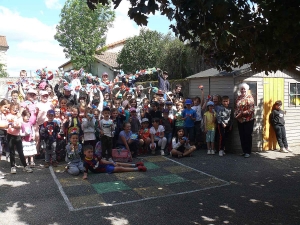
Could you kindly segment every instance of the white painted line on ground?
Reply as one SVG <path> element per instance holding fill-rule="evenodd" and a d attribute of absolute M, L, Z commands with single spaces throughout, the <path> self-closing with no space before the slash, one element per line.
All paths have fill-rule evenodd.
<path fill-rule="evenodd" d="M 230 182 L 220 179 L 212 175 L 208 174 L 204 172 L 183 164 L 172 159 L 162 156 L 165 158 L 184 167 L 189 168 L 195 171 L 206 175 L 210 177 L 212 177 L 220 181 L 224 182 L 224 184 L 217 185 L 199 189 L 188 191 L 171 194 L 165 195 L 163 196 L 151 197 L 135 200 L 117 203 L 113 203 L 111 204 L 109 203 L 105 205 L 100 205 L 87 207 L 77 208 L 75 209 L 72 205 L 63 189 L 63 188 L 56 176 L 54 171 L 52 167 L 49 167 L 53 178 L 58 187 L 60 192 L 64 199 L 69 209 L 69 211 L 79 211 L 89 209 L 99 208 L 111 206 L 125 205 L 126 204 L 135 203 L 148 200 L 152 200 L 156 199 L 169 197 L 179 195 L 187 194 L 196 192 L 204 190 L 207 190 L 224 186 L 230 185 Z"/>
<path fill-rule="evenodd" d="M 69 211 L 74 211 L 74 207 L 72 205 L 63 189 L 63 188 L 56 176 L 54 171 L 51 165 L 49 168 L 52 176 L 54 180 L 57 185 L 59 190 L 69 209 Z"/>

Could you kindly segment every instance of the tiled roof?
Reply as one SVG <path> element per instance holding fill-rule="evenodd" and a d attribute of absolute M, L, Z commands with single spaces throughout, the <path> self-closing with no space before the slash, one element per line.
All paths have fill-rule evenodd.
<path fill-rule="evenodd" d="M 118 65 L 117 60 L 118 53 L 110 52 L 103 52 L 103 53 L 96 55 L 95 54 L 95 58 L 99 61 L 104 63 L 109 66 L 113 68 L 115 68 L 119 67 L 119 63 Z M 71 63 L 71 60 L 68 61 L 57 68 L 62 68 L 67 65 Z"/>
<path fill-rule="evenodd" d="M 5 36 L 0 36 L 0 47 L 7 47 L 8 48 L 9 47 L 7 43 L 6 38 Z"/>
<path fill-rule="evenodd" d="M 185 79 L 189 79 L 198 78 L 204 77 L 208 77 L 223 76 L 237 76 L 243 73 L 250 71 L 251 69 L 249 64 L 246 64 L 239 68 L 233 68 L 232 72 L 220 71 L 219 71 L 215 68 L 207 69 L 209 70 L 202 71 L 196 74 L 190 76 Z"/>
<path fill-rule="evenodd" d="M 107 45 L 105 47 L 109 48 L 108 49 L 120 44 L 125 44 L 126 40 L 127 39 L 124 39 L 117 41 Z"/>
<path fill-rule="evenodd" d="M 106 64 L 111 67 L 115 68 L 119 67 L 119 63 L 118 65 L 117 60 L 118 53 L 110 52 L 104 52 L 98 55 L 95 55 L 95 58 L 100 61 Z"/>

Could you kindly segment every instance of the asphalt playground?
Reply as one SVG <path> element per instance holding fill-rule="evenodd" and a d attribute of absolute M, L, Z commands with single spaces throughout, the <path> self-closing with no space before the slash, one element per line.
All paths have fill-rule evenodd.
<path fill-rule="evenodd" d="M 7 173 L 4 179 L 0 179 L 0 224 L 38 224 L 51 224 L 55 225 L 72 224 L 109 224 L 113 225 L 130 224 L 270 224 L 300 224 L 300 148 L 295 148 L 293 153 L 283 153 L 272 151 L 252 154 L 250 158 L 246 159 L 237 154 L 226 154 L 223 158 L 216 155 L 207 155 L 204 150 L 197 150 L 192 157 L 178 159 L 167 156 L 150 156 L 140 157 L 134 161 L 143 161 L 148 170 L 147 172 L 137 172 L 109 174 L 89 174 L 88 180 L 83 180 L 82 175 L 74 177 L 64 172 L 64 163 L 60 163 L 58 167 L 42 168 L 43 161 L 39 160 L 33 173 L 23 172 L 21 166 L 17 170 L 17 174 L 10 174 L 10 164 L 4 160 L 0 161 L 0 170 Z"/>

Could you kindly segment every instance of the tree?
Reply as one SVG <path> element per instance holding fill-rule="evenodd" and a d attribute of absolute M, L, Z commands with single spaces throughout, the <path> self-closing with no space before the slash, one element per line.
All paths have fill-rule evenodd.
<path fill-rule="evenodd" d="M 176 23 L 169 26 L 182 41 L 189 41 L 194 48 L 203 52 L 207 62 L 209 62 L 221 69 L 231 70 L 232 67 L 239 67 L 245 64 L 251 64 L 251 68 L 256 71 L 274 71 L 286 69 L 293 69 L 300 64 L 300 25 L 300 14 L 298 11 L 300 4 L 299 0 L 292 0 L 288 1 L 280 0 L 273 1 L 259 0 L 204 0 L 200 1 L 194 0 L 145 0 L 141 1 L 137 0 L 130 0 L 131 6 L 128 12 L 129 17 L 135 21 L 138 25 L 146 25 L 149 13 L 154 14 L 158 10 L 172 21 L 176 21 Z M 95 10 L 95 3 L 99 3 L 108 4 L 108 0 L 87 0 L 87 3 L 90 8 Z M 118 7 L 122 0 L 113 0 L 115 7 Z M 202 51 L 204 47 L 208 47 L 206 51 Z"/>
<path fill-rule="evenodd" d="M 105 34 L 115 18 L 115 13 L 111 9 L 109 2 L 104 6 L 101 4 L 97 4 L 97 9 L 90 11 L 85 1 L 81 0 L 67 0 L 61 12 L 60 16 L 61 18 L 59 24 L 56 28 L 57 31 L 54 37 L 60 44 L 60 46 L 64 47 L 64 51 L 66 58 L 70 58 L 75 69 L 84 68 L 89 71 L 93 62 L 96 49 L 104 45 L 106 40 Z"/>
<path fill-rule="evenodd" d="M 6 70 L 5 67 L 5 65 L 0 63 L 0 77 L 8 77 L 9 75 Z"/>
<path fill-rule="evenodd" d="M 144 69 L 156 66 L 157 61 L 160 56 L 162 49 L 162 39 L 163 35 L 157 31 L 153 31 L 141 29 L 140 34 L 131 38 L 128 38 L 117 59 L 118 64 L 120 64 L 122 69 L 126 72 L 134 72 L 140 69 Z"/>
<path fill-rule="evenodd" d="M 158 67 L 168 71 L 169 77 L 172 79 L 184 78 L 194 73 L 201 71 L 199 65 L 203 65 L 203 58 L 202 56 L 198 54 L 191 48 L 189 44 L 185 44 L 173 36 L 169 33 L 166 35 L 153 31 L 142 29 L 139 35 L 128 39 L 127 40 L 117 59 L 118 64 L 120 64 L 122 69 L 125 72 L 134 72 L 137 70 Z M 156 79 L 154 74 L 153 76 L 145 76 L 140 80 L 147 80 Z"/>

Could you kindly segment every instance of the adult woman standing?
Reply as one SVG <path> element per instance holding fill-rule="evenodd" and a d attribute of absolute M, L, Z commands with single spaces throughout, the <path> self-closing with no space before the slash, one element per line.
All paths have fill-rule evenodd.
<path fill-rule="evenodd" d="M 252 148 L 252 135 L 254 123 L 254 100 L 251 94 L 248 94 L 249 86 L 249 85 L 245 83 L 241 83 L 239 86 L 240 95 L 237 97 L 236 102 L 236 106 L 234 114 L 236 119 L 238 120 L 238 127 L 240 139 L 241 144 L 243 152 L 243 156 L 246 158 L 250 157 L 251 152 Z"/>

